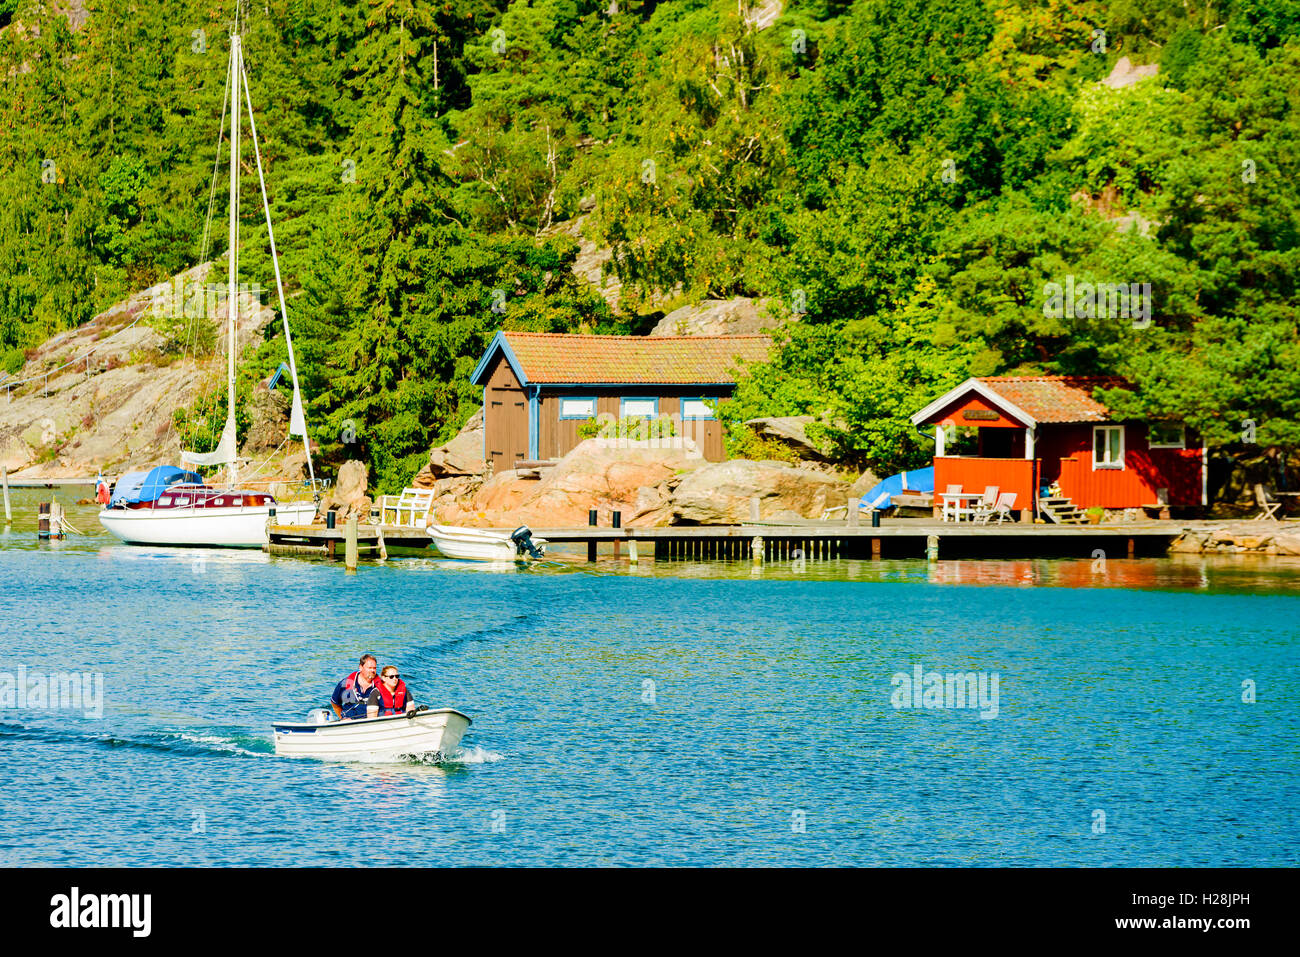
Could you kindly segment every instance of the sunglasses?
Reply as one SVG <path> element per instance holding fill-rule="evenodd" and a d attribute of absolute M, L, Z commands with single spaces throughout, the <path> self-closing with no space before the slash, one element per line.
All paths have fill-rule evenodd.
<path fill-rule="evenodd" d="M 391 674 L 386 674 L 382 676 L 385 679 L 396 679 L 400 678 L 400 675 L 396 673 L 389 673 Z"/>

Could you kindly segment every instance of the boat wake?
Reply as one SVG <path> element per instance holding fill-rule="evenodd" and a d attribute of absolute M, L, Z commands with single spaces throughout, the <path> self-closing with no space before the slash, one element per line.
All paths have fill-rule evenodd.
<path fill-rule="evenodd" d="M 252 734 L 242 738 L 183 731 L 161 731 L 126 737 L 109 734 L 88 734 L 5 723 L 0 723 L 0 740 L 18 740 L 56 744 L 73 744 L 110 749 L 137 749 L 192 756 L 209 756 L 264 757 L 273 756 L 271 748 Z"/>

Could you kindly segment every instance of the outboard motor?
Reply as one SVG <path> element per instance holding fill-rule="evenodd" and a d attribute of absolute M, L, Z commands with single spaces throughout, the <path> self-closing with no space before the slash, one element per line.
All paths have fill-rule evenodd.
<path fill-rule="evenodd" d="M 311 710 L 308 714 L 308 723 L 315 724 L 325 724 L 335 721 L 336 717 L 331 709 L 325 709 L 319 708 Z"/>
<path fill-rule="evenodd" d="M 516 546 L 517 554 L 522 555 L 526 553 L 536 560 L 543 557 L 542 551 L 533 543 L 531 530 L 526 526 L 520 526 L 510 534 L 510 539 Z"/>

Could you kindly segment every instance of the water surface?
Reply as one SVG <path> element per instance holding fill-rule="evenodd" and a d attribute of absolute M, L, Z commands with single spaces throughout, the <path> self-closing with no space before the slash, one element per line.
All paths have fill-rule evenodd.
<path fill-rule="evenodd" d="M 1 864 L 327 865 L 386 859 L 409 864 L 918 865 L 1293 865 L 1300 793 L 1296 706 L 1300 563 L 1254 559 L 813 562 L 764 565 L 564 563 L 518 571 L 419 557 L 365 565 L 354 575 L 335 564 L 244 552 L 127 548 L 101 533 L 89 507 L 71 511 L 84 536 L 38 546 L 33 523 L 40 491 L 15 492 L 15 524 L 0 537 L 0 617 L 5 638 L 0 673 L 78 671 L 104 675 L 102 717 L 34 707 L 0 710 Z M 365 650 L 398 665 L 422 703 L 460 708 L 475 719 L 456 758 L 443 764 L 348 765 L 274 757 L 269 724 L 319 705 Z M 973 709 L 893 708 L 894 675 L 923 670 L 999 674 L 998 716 L 985 720 Z M 1243 703 L 1243 682 L 1254 682 L 1256 701 Z"/>

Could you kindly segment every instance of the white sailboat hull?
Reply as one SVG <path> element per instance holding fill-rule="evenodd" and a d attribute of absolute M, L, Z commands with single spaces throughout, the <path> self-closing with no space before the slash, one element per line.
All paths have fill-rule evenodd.
<path fill-rule="evenodd" d="M 496 530 L 449 526 L 432 524 L 427 527 L 433 542 L 443 556 L 455 559 L 498 562 L 525 561 L 530 559 L 529 554 L 519 554 L 515 543 L 510 540 L 510 532 Z M 546 544 L 545 539 L 533 538 L 533 544 L 544 553 Z"/>
<path fill-rule="evenodd" d="M 276 508 L 276 522 L 288 524 L 305 524 L 311 522 L 316 510 L 315 502 L 284 502 L 271 506 L 244 506 L 224 508 L 104 509 L 99 512 L 99 520 L 108 531 L 126 544 L 180 546 L 260 547 L 267 543 L 267 521 L 270 508 Z"/>
<path fill-rule="evenodd" d="M 455 751 L 472 720 L 461 712 L 448 708 L 403 715 L 329 722 L 322 724 L 296 723 L 276 723 L 274 727 L 275 749 L 277 755 L 339 760 L 344 759 L 377 761 L 398 759 L 406 755 L 449 754 Z"/>

